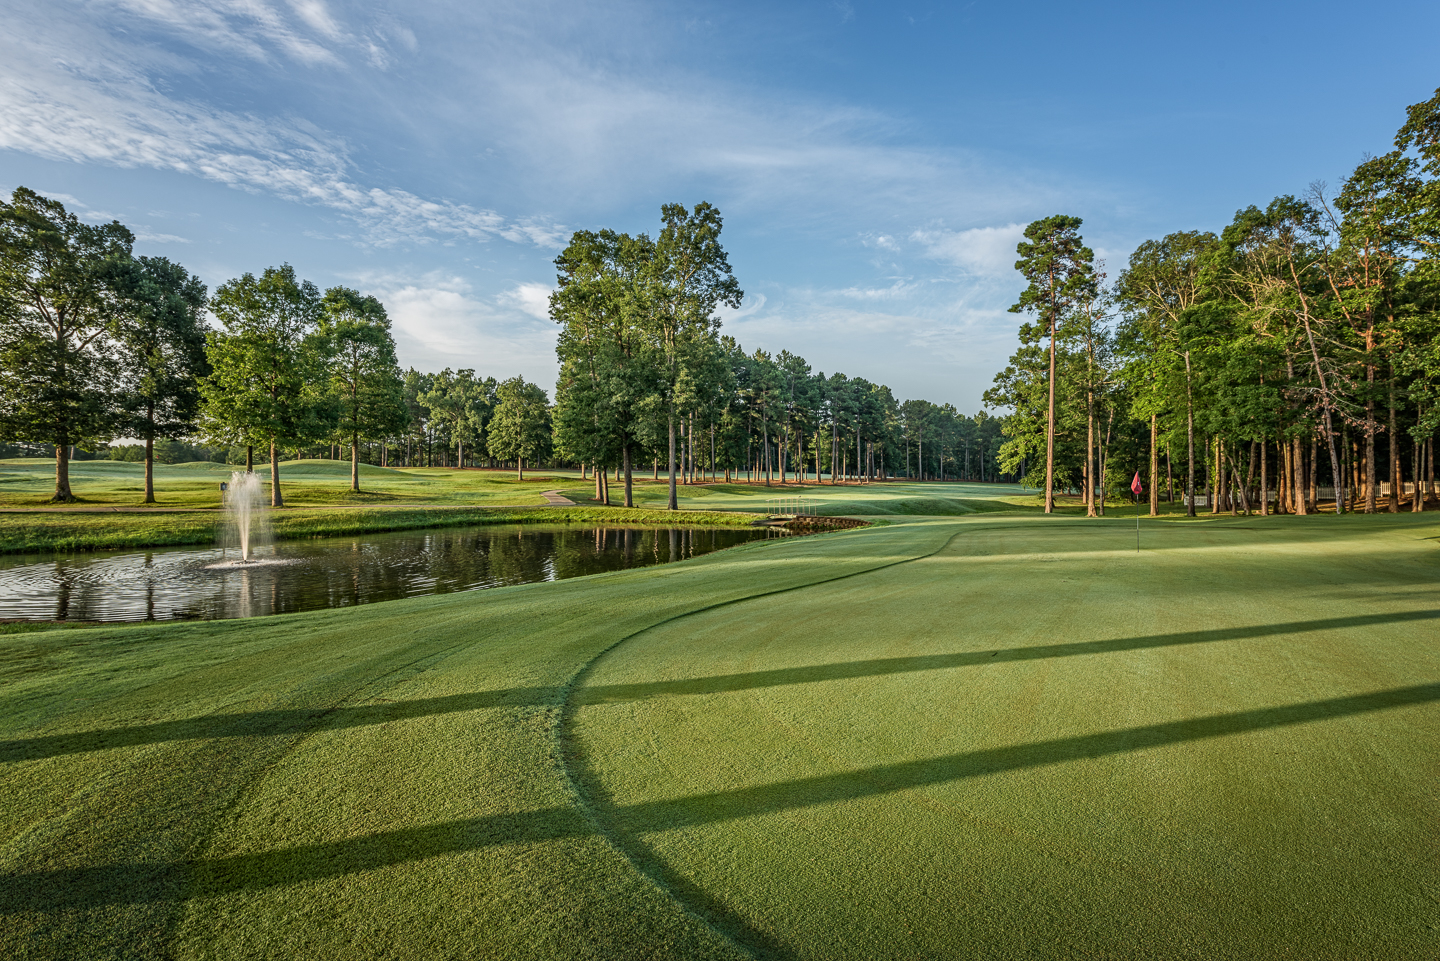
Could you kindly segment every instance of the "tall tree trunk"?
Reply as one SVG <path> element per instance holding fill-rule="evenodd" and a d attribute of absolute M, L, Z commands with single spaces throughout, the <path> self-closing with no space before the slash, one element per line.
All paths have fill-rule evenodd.
<path fill-rule="evenodd" d="M 1412 501 L 1412 512 L 1422 512 L 1424 508 L 1423 466 L 1422 453 L 1423 442 L 1416 438 L 1413 444 L 1412 474 L 1414 479 L 1414 495 Z M 1417 421 L 1422 412 L 1417 405 Z"/>
<path fill-rule="evenodd" d="M 1150 443 L 1149 498 L 1149 516 L 1158 516 L 1159 493 L 1158 474 L 1158 422 L 1157 415 L 1152 414 L 1151 420 Z"/>
<path fill-rule="evenodd" d="M 1053 486 L 1056 407 L 1056 328 L 1058 320 L 1058 306 L 1052 302 L 1049 353 L 1049 373 L 1046 442 L 1046 474 L 1044 508 L 1044 513 L 1048 514 L 1053 512 L 1054 502 L 1054 491 Z"/>
<path fill-rule="evenodd" d="M 352 433 L 351 454 L 351 487 L 352 491 L 359 491 L 359 474 L 358 433 Z"/>
<path fill-rule="evenodd" d="M 628 508 L 634 508 L 632 477 L 632 470 L 631 451 L 628 443 L 622 447 L 623 457 L 624 483 L 624 506 Z"/>
<path fill-rule="evenodd" d="M 1367 383 L 1368 387 L 1366 404 L 1365 458 L 1364 469 L 1366 486 L 1364 512 L 1370 514 L 1377 513 L 1377 504 L 1378 486 L 1376 481 L 1375 443 L 1376 423 L 1373 394 L 1374 378 L 1374 365 L 1367 365 Z"/>
<path fill-rule="evenodd" d="M 1215 439 L 1214 459 L 1212 485 L 1214 496 L 1211 514 L 1218 514 L 1228 509 L 1228 495 L 1227 473 L 1225 467 L 1225 447 L 1223 437 L 1218 434 Z"/>
<path fill-rule="evenodd" d="M 1195 502 L 1195 471 L 1194 409 L 1191 382 L 1192 378 L 1190 353 L 1187 349 L 1184 354 L 1186 374 L 1187 428 L 1187 467 L 1188 473 L 1186 514 L 1190 517 L 1196 517 Z"/>
<path fill-rule="evenodd" d="M 1288 513 L 1288 506 L 1286 484 L 1288 469 L 1288 444 L 1282 437 L 1277 439 L 1276 454 L 1276 500 L 1274 513 L 1279 515 Z"/>
<path fill-rule="evenodd" d="M 517 478 L 519 481 L 523 481 L 523 455 L 517 455 Z"/>
<path fill-rule="evenodd" d="M 1391 513 L 1398 513 L 1400 508 L 1400 500 L 1403 489 L 1403 484 L 1400 460 L 1400 446 L 1398 432 L 1395 381 L 1393 366 L 1390 372 L 1388 387 L 1389 439 L 1389 468 L 1391 494 L 1388 499 L 1387 510 Z"/>
<path fill-rule="evenodd" d="M 51 502 L 68 503 L 76 501 L 72 492 L 69 479 L 70 445 L 63 441 L 55 445 L 56 468 L 55 481 L 55 492 Z"/>
<path fill-rule="evenodd" d="M 838 460 L 838 423 L 832 419 L 832 439 L 830 464 L 831 484 L 833 487 L 836 483 L 836 467 Z"/>
<path fill-rule="evenodd" d="M 273 439 L 270 446 L 271 488 L 271 506 L 275 508 L 283 507 L 283 498 L 280 481 L 279 454 L 278 445 Z"/>
<path fill-rule="evenodd" d="M 678 497 L 676 487 L 676 428 L 673 410 L 668 417 L 668 509 L 672 511 L 678 510 Z"/>
<path fill-rule="evenodd" d="M 1087 442 L 1084 468 L 1085 490 L 1084 502 L 1086 509 L 1087 517 L 1096 517 L 1095 503 L 1094 446 L 1094 430 L 1093 392 L 1087 392 Z"/>
<path fill-rule="evenodd" d="M 1261 517 L 1267 516 L 1269 512 L 1268 497 L 1268 455 L 1266 442 L 1262 439 L 1259 443 L 1260 479 L 1259 507 Z"/>
<path fill-rule="evenodd" d="M 1303 443 L 1298 436 L 1291 440 L 1292 454 L 1292 469 L 1294 473 L 1292 489 L 1295 505 L 1295 513 L 1302 516 L 1308 514 L 1308 487 L 1306 481 L 1303 453 Z"/>
<path fill-rule="evenodd" d="M 153 476 L 154 472 L 154 438 L 152 434 L 146 437 L 145 449 L 144 480 L 144 498 L 143 503 L 155 503 Z M 153 407 L 151 419 L 153 423 Z"/>
<path fill-rule="evenodd" d="M 1427 477 L 1427 487 L 1429 496 L 1434 497 L 1436 494 L 1435 472 L 1434 435 L 1426 439 L 1427 465 L 1426 471 Z"/>
<path fill-rule="evenodd" d="M 1255 487 L 1255 483 L 1257 451 L 1257 447 L 1256 443 L 1252 441 L 1250 447 L 1246 481 L 1247 501 L 1246 511 L 1247 515 L 1251 512 L 1248 503 L 1250 499 L 1250 493 L 1254 491 Z"/>
<path fill-rule="evenodd" d="M 254 448 L 252 444 L 246 447 L 246 473 L 254 473 Z"/>

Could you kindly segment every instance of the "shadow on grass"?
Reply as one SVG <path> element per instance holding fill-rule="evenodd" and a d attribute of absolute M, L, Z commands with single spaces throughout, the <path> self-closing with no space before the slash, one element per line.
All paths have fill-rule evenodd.
<path fill-rule="evenodd" d="M 0 875 L 0 914 L 54 913 L 119 904 L 185 900 L 308 882 L 497 846 L 530 845 L 594 835 L 595 829 L 579 807 L 566 806 L 464 819 L 270 851 L 182 862 L 142 862 L 79 866 Z M 872 797 L 1000 773 L 1042 767 L 1284 727 L 1440 702 L 1440 682 L 1347 696 L 913 760 L 759 786 L 601 809 L 597 816 L 621 836 L 681 829 Z"/>
<path fill-rule="evenodd" d="M 578 707 L 658 697 L 715 694 L 782 686 L 1008 663 L 1280 636 L 1297 633 L 1440 620 L 1440 610 L 1418 610 L 1172 633 L 1128 638 L 854 661 L 687 679 L 589 686 L 575 692 L 571 702 Z M 0 764 L 73 754 L 200 738 L 267 737 L 364 726 L 472 710 L 558 703 L 564 692 L 558 687 L 521 687 L 394 702 L 309 710 L 297 709 L 224 714 L 124 727 L 0 741 Z"/>

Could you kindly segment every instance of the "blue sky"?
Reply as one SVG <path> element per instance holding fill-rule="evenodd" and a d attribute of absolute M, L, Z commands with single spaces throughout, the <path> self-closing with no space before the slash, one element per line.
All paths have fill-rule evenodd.
<path fill-rule="evenodd" d="M 1340 179 L 1367 153 L 1384 152 L 1409 105 L 1440 87 L 1440 4 L 1214 3 L 1208 5 L 1007 3 L 344 3 L 337 0 L 0 0 L 0 191 L 22 184 L 61 199 L 88 219 L 119 219 L 138 233 L 137 252 L 170 256 L 211 284 L 287 260 L 316 284 L 357 286 L 388 304 L 403 364 L 554 382 L 553 326 L 544 315 L 555 255 L 574 228 L 655 229 L 661 203 L 711 201 L 726 215 L 725 242 L 747 298 L 724 326 L 748 348 L 791 349 L 825 372 L 840 370 L 970 412 L 1014 346 L 1014 244 L 1025 222 L 1060 211 L 1085 218 L 1084 233 L 1115 274 L 1137 242 L 1178 229 L 1220 229 L 1240 207 Z"/>

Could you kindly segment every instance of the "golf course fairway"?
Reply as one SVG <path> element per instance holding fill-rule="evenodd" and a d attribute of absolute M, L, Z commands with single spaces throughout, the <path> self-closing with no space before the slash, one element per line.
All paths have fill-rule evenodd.
<path fill-rule="evenodd" d="M 1137 554 L 1133 520 L 979 513 L 955 517 L 889 517 L 883 526 L 743 546 L 683 563 L 548 583 L 253 620 L 43 632 L 0 637 L 0 955 L 9 958 L 1407 958 L 1440 956 L 1440 516 L 1147 519 Z"/>

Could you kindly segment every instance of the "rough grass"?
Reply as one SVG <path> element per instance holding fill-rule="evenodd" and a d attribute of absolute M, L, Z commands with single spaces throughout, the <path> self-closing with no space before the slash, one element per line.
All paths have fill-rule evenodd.
<path fill-rule="evenodd" d="M 249 621 L 46 632 L 0 638 L 0 919 L 0 955 L 12 957 L 774 958 L 1055 957 L 1409 958 L 1435 956 L 1440 862 L 1434 773 L 1440 765 L 1440 616 L 1433 604 L 1440 516 L 1150 522 L 1137 556 L 1130 522 L 992 515 L 918 521 L 895 516 L 883 527 L 748 545 L 680 564 L 557 582 Z"/>

